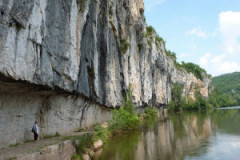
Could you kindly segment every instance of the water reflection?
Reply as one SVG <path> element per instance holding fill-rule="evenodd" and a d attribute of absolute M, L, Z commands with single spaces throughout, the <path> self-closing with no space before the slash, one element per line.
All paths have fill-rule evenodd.
<path fill-rule="evenodd" d="M 204 159 L 238 159 L 240 150 L 240 128 L 239 124 L 240 120 L 240 110 L 234 109 L 236 110 L 219 110 L 211 112 L 182 113 L 180 114 L 168 115 L 168 118 L 163 118 L 156 121 L 150 121 L 143 125 L 140 130 L 130 134 L 115 137 L 104 147 L 103 151 L 99 157 L 96 157 L 96 160 L 161 160 Z"/>

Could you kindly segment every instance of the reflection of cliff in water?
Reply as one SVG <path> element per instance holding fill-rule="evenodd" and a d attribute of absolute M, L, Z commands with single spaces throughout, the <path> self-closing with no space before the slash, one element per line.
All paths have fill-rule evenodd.
<path fill-rule="evenodd" d="M 195 113 L 183 113 L 181 114 L 168 115 L 168 117 L 160 120 L 156 122 L 148 122 L 145 127 L 142 128 L 142 131 L 136 132 L 129 135 L 125 135 L 114 137 L 109 144 L 106 145 L 100 157 L 95 159 L 102 160 L 104 159 L 119 160 L 173 160 L 184 159 L 185 155 L 200 154 L 199 152 L 194 153 L 192 151 L 195 147 L 196 149 L 203 148 L 202 152 L 208 148 L 204 145 L 210 146 L 208 140 L 211 135 L 215 134 L 215 125 L 212 124 L 210 116 L 205 115 L 207 114 Z M 189 150 L 191 150 L 190 154 Z"/>
<path fill-rule="evenodd" d="M 138 147 L 136 153 L 137 160 L 144 160 L 149 159 L 153 160 L 162 159 L 170 160 L 183 159 L 185 154 L 187 154 L 188 150 L 201 147 L 202 144 L 206 144 L 209 136 L 214 134 L 214 128 L 209 117 L 207 116 L 196 115 L 196 114 L 187 114 L 185 115 L 181 114 L 170 116 L 170 118 L 160 122 L 152 128 L 141 133 Z"/>

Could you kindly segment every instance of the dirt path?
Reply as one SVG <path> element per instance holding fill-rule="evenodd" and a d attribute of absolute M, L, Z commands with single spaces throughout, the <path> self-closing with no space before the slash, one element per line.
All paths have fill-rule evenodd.
<path fill-rule="evenodd" d="M 83 135 L 87 133 L 91 133 L 93 131 L 87 131 L 83 132 L 79 132 L 73 133 L 71 135 L 65 136 L 54 137 L 45 139 L 43 139 L 36 141 L 26 143 L 18 145 L 19 146 L 7 147 L 9 148 L 0 149 L 0 160 L 13 160 L 22 155 L 32 153 L 37 151 L 47 146 L 53 145 L 63 141 L 66 137 L 75 136 L 79 136 Z"/>

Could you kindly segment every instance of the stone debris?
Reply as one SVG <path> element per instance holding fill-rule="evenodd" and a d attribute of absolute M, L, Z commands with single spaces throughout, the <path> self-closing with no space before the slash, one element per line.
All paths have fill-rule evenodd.
<path fill-rule="evenodd" d="M 98 140 L 94 142 L 93 145 L 94 151 L 96 151 L 102 148 L 103 147 L 103 143 L 102 140 Z"/>
<path fill-rule="evenodd" d="M 87 154 L 83 154 L 82 156 L 83 160 L 91 160 L 90 156 Z"/>

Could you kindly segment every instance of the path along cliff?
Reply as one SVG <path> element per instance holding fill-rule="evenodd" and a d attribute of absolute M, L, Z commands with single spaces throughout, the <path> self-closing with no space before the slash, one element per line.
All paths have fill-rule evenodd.
<path fill-rule="evenodd" d="M 63 135 L 97 123 L 101 123 L 111 118 L 111 109 L 121 106 L 124 94 L 131 84 L 133 91 L 133 100 L 137 108 L 152 105 L 159 107 L 166 106 L 171 99 L 171 88 L 174 83 L 180 83 L 183 87 L 183 95 L 193 97 L 196 84 L 200 87 L 200 92 L 204 97 L 208 97 L 210 79 L 204 74 L 202 80 L 183 69 L 177 69 L 172 59 L 167 55 L 163 40 L 156 38 L 156 33 L 146 34 L 146 25 L 144 15 L 144 7 L 143 0 L 42 0 L 0 0 L 0 128 L 0 148 L 28 140 L 33 138 L 30 131 L 35 120 L 39 121 L 41 135 L 53 135 L 57 132 Z"/>

